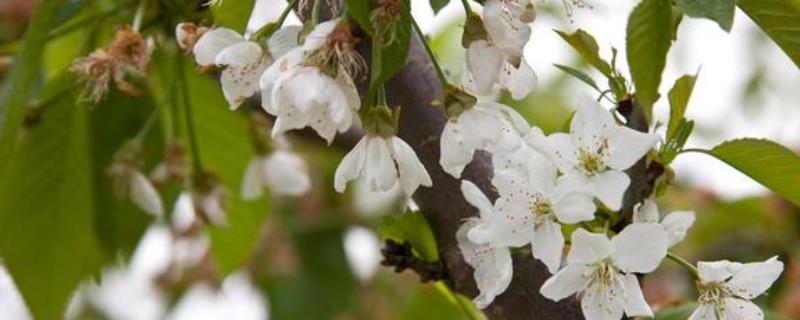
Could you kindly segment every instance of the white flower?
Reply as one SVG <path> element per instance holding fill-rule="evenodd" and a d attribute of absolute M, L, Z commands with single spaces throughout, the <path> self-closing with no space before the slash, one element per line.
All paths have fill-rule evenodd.
<path fill-rule="evenodd" d="M 473 301 L 481 309 L 486 308 L 496 297 L 504 292 L 510 284 L 513 274 L 513 268 L 512 259 L 508 248 L 493 242 L 481 244 L 471 241 L 468 234 L 473 228 L 489 219 L 492 214 L 492 204 L 480 190 L 475 185 L 468 181 L 462 181 L 461 189 L 464 196 L 469 203 L 478 209 L 480 216 L 466 220 L 457 232 L 456 236 L 459 248 L 466 261 L 475 270 L 473 275 L 480 293 Z"/>
<path fill-rule="evenodd" d="M 531 35 L 531 27 L 528 25 L 535 20 L 536 14 L 535 9 L 530 0 L 488 0 L 485 4 L 483 10 L 484 25 L 492 43 L 509 56 L 511 61 L 519 61 L 522 56 L 522 51 L 529 40 Z"/>
<path fill-rule="evenodd" d="M 271 37 L 267 45 L 269 53 L 258 43 L 246 39 L 233 30 L 225 28 L 218 28 L 207 32 L 200 37 L 193 49 L 196 61 L 200 65 L 215 65 L 224 68 L 221 75 L 222 89 L 231 109 L 237 109 L 244 100 L 250 97 L 258 90 L 259 78 L 273 60 L 297 45 L 297 38 L 300 28 L 295 25 L 277 30 Z"/>
<path fill-rule="evenodd" d="M 465 89 L 479 96 L 490 97 L 495 95 L 501 90 L 506 89 L 516 101 L 526 97 L 536 86 L 538 82 L 538 78 L 534 71 L 524 58 L 519 57 L 515 58 L 510 57 L 501 50 L 485 40 L 480 40 L 471 42 L 466 52 L 466 60 Z"/>
<path fill-rule="evenodd" d="M 619 320 L 624 313 L 630 316 L 653 316 L 652 311 L 645 300 L 635 273 L 649 273 L 657 267 L 665 256 L 667 251 L 667 237 L 662 228 L 654 224 L 631 224 L 609 241 L 605 235 L 593 233 L 580 229 L 573 233 L 570 252 L 567 258 L 567 266 L 546 281 L 540 291 L 543 296 L 555 301 L 559 301 L 575 293 L 580 293 L 581 302 L 583 313 L 587 320 Z"/>
<path fill-rule="evenodd" d="M 275 195 L 281 195 L 298 196 L 303 194 L 309 190 L 311 183 L 306 164 L 304 160 L 298 155 L 288 150 L 279 149 L 267 156 L 257 156 L 252 159 L 248 165 L 242 184 L 241 197 L 246 200 L 258 199 L 262 194 L 263 187 L 269 187 L 271 192 Z"/>
<path fill-rule="evenodd" d="M 138 171 L 135 170 L 130 173 L 129 182 L 130 198 L 137 206 L 146 212 L 156 217 L 161 217 L 164 210 L 160 195 L 152 183 L 145 175 Z"/>
<path fill-rule="evenodd" d="M 784 267 L 782 262 L 777 260 L 777 257 L 773 257 L 763 262 L 742 264 L 728 261 L 706 262 L 698 262 L 699 277 L 698 288 L 700 295 L 699 301 L 700 305 L 690 317 L 689 320 L 737 320 L 741 319 L 754 320 L 764 320 L 764 314 L 757 305 L 749 301 L 762 294 L 774 283 L 782 272 Z"/>
<path fill-rule="evenodd" d="M 364 177 L 369 185 L 371 190 L 388 191 L 398 182 L 406 196 L 411 196 L 421 186 L 432 187 L 431 178 L 413 150 L 406 142 L 394 136 L 384 138 L 379 136 L 365 135 L 353 149 L 344 158 L 337 169 L 335 175 L 335 188 L 339 193 L 344 192 L 347 183 L 360 177 Z"/>
<path fill-rule="evenodd" d="M 319 24 L 307 37 L 303 45 L 288 52 L 265 71 L 261 77 L 260 82 L 262 97 L 262 105 L 265 111 L 277 117 L 273 130 L 273 137 L 290 130 L 310 127 L 330 143 L 336 134 L 348 130 L 356 119 L 361 103 L 359 95 L 351 76 L 360 66 L 357 54 L 346 41 L 354 41 L 349 32 L 342 31 L 343 26 L 339 18 Z"/>
<path fill-rule="evenodd" d="M 444 170 L 455 178 L 459 178 L 466 165 L 470 163 L 476 150 L 484 150 L 490 152 L 510 152 L 516 150 L 521 144 L 521 132 L 526 132 L 530 128 L 525 119 L 514 110 L 507 106 L 491 102 L 479 102 L 456 117 L 451 119 L 445 124 L 440 141 L 440 164 Z"/>
<path fill-rule="evenodd" d="M 684 239 L 689 229 L 693 224 L 695 220 L 695 213 L 690 211 L 676 211 L 669 214 L 661 221 L 659 210 L 657 205 L 654 200 L 646 199 L 642 204 L 638 204 L 634 210 L 633 219 L 634 223 L 659 223 L 666 231 L 668 238 L 668 247 L 671 247 Z"/>
<path fill-rule="evenodd" d="M 659 138 L 654 134 L 643 133 L 616 124 L 611 114 L 589 96 L 580 96 L 577 110 L 571 123 L 570 134 L 558 133 L 545 137 L 539 132 L 533 130 L 528 140 L 534 147 L 551 157 L 567 179 L 574 180 L 574 183 L 583 185 L 601 201 L 612 210 L 620 210 L 623 196 L 630 183 L 630 178 L 622 171 L 629 168 L 645 155 L 657 142 Z"/>
<path fill-rule="evenodd" d="M 514 153 L 495 155 L 493 163 L 495 170 L 493 184 L 497 189 L 500 196 L 494 206 L 494 214 L 484 223 L 471 230 L 469 234 L 471 240 L 478 243 L 497 242 L 502 245 L 517 247 L 532 244 L 532 254 L 546 265 L 551 273 L 555 273 L 560 266 L 564 241 L 559 222 L 571 224 L 594 219 L 595 206 L 592 197 L 558 180 L 556 168 L 551 161 L 532 149 L 524 146 Z"/>

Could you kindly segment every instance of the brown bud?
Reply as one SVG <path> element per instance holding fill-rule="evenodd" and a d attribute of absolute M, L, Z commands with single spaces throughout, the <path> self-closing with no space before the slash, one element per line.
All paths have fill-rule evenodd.
<path fill-rule="evenodd" d="M 180 48 L 189 52 L 193 50 L 194 47 L 197 42 L 209 29 L 209 28 L 203 26 L 199 26 L 193 23 L 189 22 L 183 22 L 178 24 L 176 28 L 175 35 L 177 41 Z"/>

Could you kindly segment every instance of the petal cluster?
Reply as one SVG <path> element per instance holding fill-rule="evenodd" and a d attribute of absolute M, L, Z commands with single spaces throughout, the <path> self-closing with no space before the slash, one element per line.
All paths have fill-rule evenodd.
<path fill-rule="evenodd" d="M 699 280 L 698 284 L 699 298 L 700 305 L 688 319 L 692 320 L 723 320 L 736 319 L 761 320 L 765 318 L 761 309 L 755 304 L 751 300 L 763 294 L 777 279 L 785 267 L 775 256 L 763 262 L 749 263 L 744 264 L 725 260 L 713 262 L 698 262 L 698 268 Z"/>

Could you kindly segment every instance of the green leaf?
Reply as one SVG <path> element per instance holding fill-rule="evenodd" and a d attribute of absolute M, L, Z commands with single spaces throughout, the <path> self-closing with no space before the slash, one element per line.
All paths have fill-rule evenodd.
<path fill-rule="evenodd" d="M 800 19 L 800 0 L 739 0 L 737 4 L 753 21 L 773 39 L 798 67 L 800 67 L 800 27 L 798 27 Z"/>
<path fill-rule="evenodd" d="M 2 135 L 0 139 L 0 158 L 3 162 L 0 167 L 10 155 L 17 140 L 17 134 L 24 115 L 24 108 L 30 95 L 42 63 L 42 58 L 50 31 L 54 26 L 58 13 L 66 4 L 67 0 L 44 0 L 40 1 L 31 21 L 28 25 L 21 51 L 17 56 L 13 66 L 0 89 L 0 128 L 2 128 Z"/>
<path fill-rule="evenodd" d="M 736 0 L 677 0 L 677 5 L 689 16 L 699 18 L 706 18 L 715 21 L 725 31 L 730 32 L 734 20 Z"/>
<path fill-rule="evenodd" d="M 608 63 L 599 56 L 599 47 L 594 37 L 590 34 L 583 30 L 579 29 L 571 34 L 556 30 L 555 32 L 578 52 L 584 59 L 607 77 L 612 77 L 612 68 Z"/>
<path fill-rule="evenodd" d="M 659 98 L 658 90 L 672 38 L 672 17 L 670 0 L 642 0 L 634 9 L 629 17 L 626 31 L 627 39 L 627 55 L 631 73 L 636 89 L 636 97 L 644 109 L 647 119 L 652 119 L 652 106 Z"/>
<path fill-rule="evenodd" d="M 244 32 L 252 12 L 255 4 L 255 0 L 226 0 L 211 8 L 212 13 L 218 25 L 233 29 L 241 33 Z"/>
<path fill-rule="evenodd" d="M 382 83 L 387 81 L 403 67 L 404 68 L 409 48 L 412 30 L 410 14 L 407 14 L 397 25 L 394 41 L 387 47 L 383 51 L 381 55 L 381 71 L 376 83 Z"/>
<path fill-rule="evenodd" d="M 67 95 L 46 107 L 39 122 L 23 131 L 12 156 L 4 159 L 6 163 L 0 178 L 0 254 L 35 319 L 62 319 L 70 296 L 82 280 L 99 271 L 102 259 L 102 254 L 94 228 L 94 197 L 92 185 L 92 162 L 90 158 L 86 107 L 74 106 L 75 96 Z M 63 90 L 68 86 L 64 82 L 46 88 L 44 97 Z"/>
<path fill-rule="evenodd" d="M 800 157 L 792 151 L 782 145 L 768 140 L 749 138 L 727 141 L 709 150 L 701 151 L 717 158 L 750 177 L 794 204 L 800 205 L 800 164 Z"/>
<path fill-rule="evenodd" d="M 348 14 L 357 22 L 361 29 L 365 31 L 371 35 L 373 31 L 369 16 L 372 9 L 372 1 L 358 0 L 345 0 L 345 5 L 346 5 Z"/>
<path fill-rule="evenodd" d="M 555 67 L 568 74 L 578 79 L 587 84 L 596 90 L 601 91 L 595 81 L 587 74 L 582 71 L 566 66 L 558 64 L 554 64 Z"/>
<path fill-rule="evenodd" d="M 684 75 L 676 81 L 668 95 L 670 104 L 670 115 L 666 137 L 667 140 L 671 140 L 674 137 L 680 123 L 683 118 L 690 98 L 696 81 L 696 76 Z"/>
<path fill-rule="evenodd" d="M 434 14 L 438 14 L 440 10 L 444 8 L 448 3 L 449 5 L 450 0 L 430 0 L 430 5 L 434 12 Z"/>
<path fill-rule="evenodd" d="M 190 66 L 186 66 L 188 87 L 193 113 L 194 127 L 199 145 L 200 155 L 204 166 L 212 171 L 226 188 L 228 192 L 225 209 L 227 216 L 228 226 L 209 229 L 211 239 L 211 248 L 215 263 L 221 272 L 227 274 L 242 266 L 248 259 L 254 248 L 269 206 L 266 198 L 245 203 L 240 196 L 240 188 L 246 167 L 255 152 L 249 138 L 250 134 L 249 122 L 243 113 L 230 111 L 224 98 L 219 83 L 210 78 L 197 75 Z"/>
<path fill-rule="evenodd" d="M 433 262 L 439 259 L 437 247 L 433 233 L 423 215 L 419 212 L 408 212 L 403 214 L 386 216 L 384 219 L 383 224 L 378 230 L 382 240 L 393 240 L 400 243 L 408 241 L 417 254 L 422 258 L 427 261 Z"/>

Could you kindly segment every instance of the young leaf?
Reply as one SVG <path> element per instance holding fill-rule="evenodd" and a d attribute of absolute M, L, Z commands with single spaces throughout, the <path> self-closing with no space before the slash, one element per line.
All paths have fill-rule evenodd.
<path fill-rule="evenodd" d="M 725 31 L 730 32 L 734 20 L 736 0 L 677 0 L 677 5 L 689 16 L 699 18 L 706 18 L 715 21 Z"/>
<path fill-rule="evenodd" d="M 672 89 L 670 90 L 668 95 L 670 104 L 670 116 L 666 136 L 667 140 L 671 140 L 674 137 L 679 124 L 684 115 L 696 81 L 696 76 L 684 75 L 676 81 Z"/>
<path fill-rule="evenodd" d="M 601 91 L 595 81 L 587 74 L 582 71 L 566 66 L 558 64 L 554 64 L 555 67 L 568 74 L 578 79 L 587 84 L 598 91 Z"/>
<path fill-rule="evenodd" d="M 580 29 L 579 29 L 571 34 L 556 30 L 555 32 L 565 40 L 569 44 L 590 64 L 602 73 L 608 77 L 612 77 L 612 68 L 607 62 L 600 57 L 598 44 L 592 35 Z"/>
<path fill-rule="evenodd" d="M 634 9 L 629 18 L 626 32 L 627 38 L 627 55 L 633 80 L 636 90 L 636 97 L 644 109 L 647 118 L 652 119 L 652 106 L 659 98 L 658 90 L 672 39 L 672 17 L 671 0 L 642 0 Z"/>
<path fill-rule="evenodd" d="M 775 142 L 761 139 L 746 138 L 725 142 L 709 150 L 700 151 L 715 157 L 757 181 L 763 185 L 796 205 L 800 205 L 800 164 L 800 157 L 789 149 Z"/>
<path fill-rule="evenodd" d="M 434 12 L 434 14 L 436 14 L 448 4 L 449 4 L 450 0 L 430 0 L 430 5 Z"/>
<path fill-rule="evenodd" d="M 210 8 L 217 24 L 221 26 L 233 29 L 240 33 L 244 32 L 252 12 L 255 4 L 255 0 L 234 0 L 230 1 L 223 1 L 219 4 Z"/>
<path fill-rule="evenodd" d="M 379 233 L 382 240 L 390 239 L 402 243 L 407 241 L 411 244 L 413 249 L 426 261 L 436 261 L 439 259 L 437 247 L 433 233 L 423 215 L 419 212 L 409 212 L 396 215 L 391 215 L 384 218 L 383 224 L 379 229 Z"/>
<path fill-rule="evenodd" d="M 362 0 L 345 0 L 345 5 L 346 5 L 348 14 L 357 22 L 360 28 L 366 32 L 371 35 L 373 30 L 369 16 L 372 9 L 372 1 Z"/>
<path fill-rule="evenodd" d="M 86 107 L 73 105 L 76 97 L 68 94 L 47 106 L 40 120 L 21 135 L 13 155 L 4 159 L 4 169 L 0 178 L 0 249 L 5 267 L 7 268 L 35 319 L 62 319 L 70 297 L 81 281 L 98 272 L 103 258 L 99 242 L 95 235 L 94 222 L 94 199 Z M 68 85 L 63 81 L 55 90 L 45 89 L 45 93 L 64 90 Z"/>
<path fill-rule="evenodd" d="M 800 69 L 800 27 L 800 0 L 739 0 L 737 4 L 756 24 L 770 36 Z"/>

